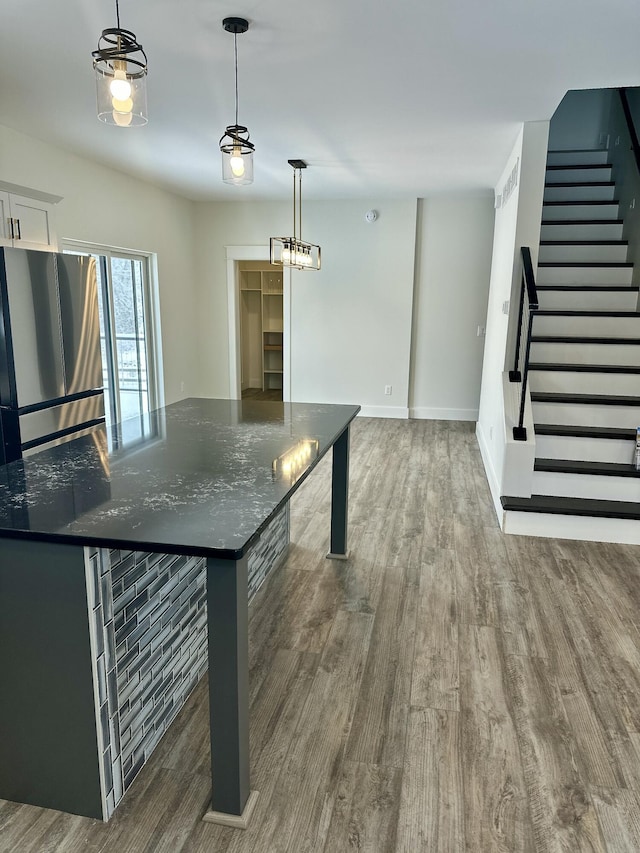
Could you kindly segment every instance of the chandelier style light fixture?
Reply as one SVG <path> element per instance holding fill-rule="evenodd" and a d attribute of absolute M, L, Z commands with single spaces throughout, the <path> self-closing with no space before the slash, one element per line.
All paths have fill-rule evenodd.
<path fill-rule="evenodd" d="M 302 241 L 302 201 L 301 178 L 302 170 L 307 168 L 307 164 L 303 160 L 293 159 L 287 161 L 293 168 L 293 237 L 270 237 L 270 262 L 274 264 L 296 268 L 302 270 L 319 270 L 321 266 L 321 251 L 320 246 Z"/>
<path fill-rule="evenodd" d="M 253 183 L 253 155 L 255 147 L 250 141 L 248 128 L 238 124 L 238 72 L 237 49 L 237 35 L 244 33 L 248 30 L 249 24 L 246 19 L 237 17 L 228 17 L 222 21 L 224 29 L 234 35 L 235 98 L 235 124 L 227 127 L 225 133 L 221 138 L 219 144 L 222 155 L 222 173 L 224 182 L 234 185 L 247 185 Z"/>
<path fill-rule="evenodd" d="M 119 2 L 116 0 L 116 27 L 103 30 L 96 50 L 92 52 L 97 88 L 97 106 L 98 118 L 105 123 L 121 127 L 144 126 L 148 122 L 146 89 L 147 67 L 147 58 L 143 48 L 137 41 L 134 32 L 120 28 Z"/>

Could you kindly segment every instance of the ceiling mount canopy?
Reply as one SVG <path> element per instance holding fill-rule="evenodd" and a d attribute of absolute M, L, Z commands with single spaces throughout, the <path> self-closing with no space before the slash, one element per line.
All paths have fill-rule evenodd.
<path fill-rule="evenodd" d="M 223 28 L 234 35 L 235 100 L 235 124 L 228 126 L 220 140 L 219 144 L 222 157 L 222 164 L 223 182 L 235 185 L 247 185 L 253 183 L 253 154 L 256 148 L 250 140 L 248 128 L 238 123 L 238 71 L 237 48 L 237 35 L 244 33 L 249 29 L 249 23 L 246 19 L 238 17 L 228 17 L 223 20 Z"/>
<path fill-rule="evenodd" d="M 319 270 L 321 266 L 321 251 L 320 246 L 302 241 L 302 201 L 301 178 L 302 170 L 307 168 L 306 162 L 299 159 L 291 159 L 287 161 L 293 167 L 293 237 L 270 237 L 270 261 L 274 264 L 291 267 L 302 270 Z"/>
<path fill-rule="evenodd" d="M 96 50 L 92 52 L 94 70 L 96 77 L 98 118 L 105 123 L 121 127 L 144 126 L 148 122 L 146 89 L 147 67 L 147 58 L 145 52 L 134 33 L 120 27 L 119 0 L 116 0 L 116 27 L 103 30 Z"/>

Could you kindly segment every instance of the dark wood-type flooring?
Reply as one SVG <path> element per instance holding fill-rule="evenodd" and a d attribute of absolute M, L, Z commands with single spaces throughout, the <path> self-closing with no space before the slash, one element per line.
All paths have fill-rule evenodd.
<path fill-rule="evenodd" d="M 220 828 L 200 821 L 210 796 L 206 685 L 202 682 L 108 824 L 0 800 L 0 850 L 24 853 L 197 853 L 419 853 L 567 851 L 640 852 L 640 547 L 503 536 L 497 525 L 471 423 L 358 419 L 353 425 L 349 562 L 327 561 L 330 460 L 325 460 L 292 501 L 292 544 L 288 560 L 256 597 L 251 609 L 251 762 L 253 787 L 261 793 L 248 831 Z"/>

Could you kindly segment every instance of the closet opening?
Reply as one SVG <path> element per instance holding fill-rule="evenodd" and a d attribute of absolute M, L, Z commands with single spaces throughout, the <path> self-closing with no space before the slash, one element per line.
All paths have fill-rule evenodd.
<path fill-rule="evenodd" d="M 281 268 L 264 261 L 247 260 L 238 262 L 239 291 L 241 395 L 244 400 L 248 398 L 283 401 L 284 349 L 283 272 Z"/>

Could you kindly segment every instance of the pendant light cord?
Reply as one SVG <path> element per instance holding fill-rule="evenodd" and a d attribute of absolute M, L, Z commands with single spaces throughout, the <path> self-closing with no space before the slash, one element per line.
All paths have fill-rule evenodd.
<path fill-rule="evenodd" d="M 302 170 L 298 169 L 298 181 L 299 185 L 298 190 L 298 203 L 299 223 L 298 230 L 299 238 L 302 242 L 302 197 L 301 180 Z"/>
<path fill-rule="evenodd" d="M 119 4 L 118 0 L 116 0 L 115 4 L 116 6 L 116 10 L 117 28 L 120 29 L 120 23 L 119 8 Z"/>
<path fill-rule="evenodd" d="M 294 167 L 293 178 L 293 233 L 294 241 L 302 240 L 302 201 L 301 180 L 302 170 Z"/>
<path fill-rule="evenodd" d="M 296 197 L 296 169 L 294 169 L 293 174 L 293 233 L 294 243 L 297 239 L 297 235 L 296 230 L 297 220 Z"/>
<path fill-rule="evenodd" d="M 234 33 L 234 53 L 235 75 L 235 121 L 236 127 L 238 124 L 238 70 L 237 47 L 237 33 Z"/>

